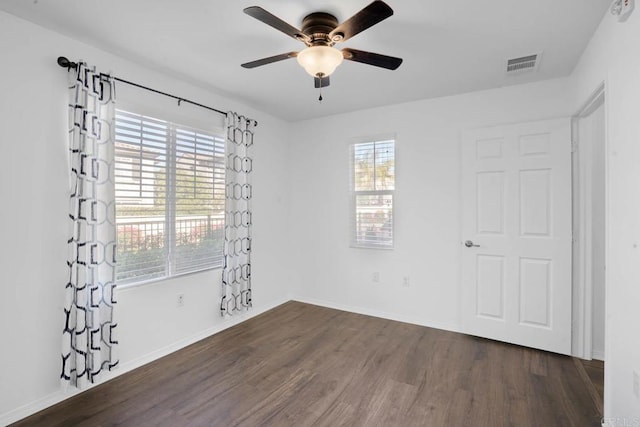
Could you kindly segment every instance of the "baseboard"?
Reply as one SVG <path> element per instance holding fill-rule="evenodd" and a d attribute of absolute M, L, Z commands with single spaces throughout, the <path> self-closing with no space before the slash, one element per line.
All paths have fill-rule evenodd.
<path fill-rule="evenodd" d="M 462 331 L 459 325 L 442 322 L 436 322 L 428 320 L 418 319 L 411 317 L 368 308 L 337 303 L 329 301 L 305 297 L 297 295 L 291 295 L 290 298 L 295 301 L 345 311 L 396 321 L 448 331 L 462 333 Z"/>
<path fill-rule="evenodd" d="M 61 389 L 34 401 L 0 415 L 0 426 L 4 426 L 20 420 L 90 389 L 151 362 L 236 325 L 261 314 L 289 301 L 289 298 L 283 298 L 259 307 L 254 307 L 251 311 L 232 317 L 224 319 L 221 323 L 159 349 L 153 351 L 145 355 L 124 363 L 116 370 L 107 373 L 99 383 L 91 385 L 82 390 L 73 388 Z"/>
<path fill-rule="evenodd" d="M 603 361 L 605 360 L 605 356 L 604 351 L 593 350 L 592 353 L 592 359 L 597 359 L 595 360 Z"/>

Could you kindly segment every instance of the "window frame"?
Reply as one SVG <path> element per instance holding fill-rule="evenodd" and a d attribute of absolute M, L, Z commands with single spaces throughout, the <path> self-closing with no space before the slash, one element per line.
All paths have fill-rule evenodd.
<path fill-rule="evenodd" d="M 395 250 L 395 207 L 397 200 L 396 196 L 397 182 L 396 164 L 397 154 L 397 139 L 395 134 L 384 134 L 370 137 L 366 137 L 354 139 L 349 143 L 349 174 L 350 178 L 349 183 L 349 201 L 350 214 L 349 219 L 349 247 L 357 249 Z M 355 163 L 356 148 L 358 145 L 373 144 L 374 172 L 374 187 L 376 182 L 375 177 L 375 146 L 379 143 L 389 143 L 390 141 L 393 145 L 393 160 L 394 164 L 393 183 L 393 189 L 375 190 L 356 190 Z M 391 233 L 390 244 L 386 244 L 362 241 L 358 241 L 358 226 L 357 211 L 358 207 L 357 200 L 359 196 L 391 196 L 390 217 L 390 229 Z"/>
<path fill-rule="evenodd" d="M 150 114 L 146 108 L 138 108 L 132 104 L 116 108 L 116 117 L 120 113 L 137 116 L 143 121 L 142 127 L 145 119 L 167 123 L 164 147 L 165 165 L 158 171 L 165 175 L 163 197 L 163 216 L 164 220 L 160 223 L 164 234 L 163 238 L 162 263 L 157 263 L 163 270 L 161 275 L 153 276 L 153 273 L 122 279 L 118 277 L 118 263 L 122 255 L 117 244 L 116 259 L 116 285 L 120 288 L 135 287 L 183 276 L 222 268 L 224 264 L 224 257 L 223 253 L 225 217 L 224 206 L 225 202 L 226 168 L 226 139 L 223 127 L 212 125 L 205 127 L 195 126 L 191 123 L 184 123 L 179 116 L 176 121 L 172 114 Z M 220 245 L 220 249 L 215 251 L 213 261 L 207 265 L 201 265 L 178 269 L 179 262 L 184 260 L 176 256 L 178 246 L 177 223 L 183 215 L 178 214 L 178 194 L 177 183 L 180 166 L 179 157 L 185 153 L 179 149 L 180 142 L 178 136 L 180 132 L 186 133 L 193 132 L 195 153 L 198 138 L 204 137 L 211 138 L 211 175 L 212 205 L 222 204 L 216 211 L 214 221 L 220 221 L 220 235 L 211 239 Z M 120 225 L 118 208 L 123 209 L 116 195 L 116 211 L 115 216 L 116 234 Z M 117 148 L 114 163 L 114 170 L 118 171 Z M 194 168 L 194 186 L 198 180 L 197 173 Z M 140 159 L 144 157 L 144 146 L 141 146 Z M 115 118 L 114 133 L 118 122 Z M 145 168 L 142 162 L 138 167 Z M 141 200 L 144 198 L 140 189 Z M 117 176 L 113 185 L 119 180 Z"/>

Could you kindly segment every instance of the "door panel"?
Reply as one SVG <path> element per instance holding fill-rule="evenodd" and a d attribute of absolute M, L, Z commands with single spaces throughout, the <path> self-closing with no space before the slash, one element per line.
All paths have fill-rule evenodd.
<path fill-rule="evenodd" d="M 474 243 L 463 247 L 462 258 L 463 326 L 466 332 L 476 335 L 565 354 L 570 354 L 571 347 L 571 151 L 569 118 L 472 130 L 464 133 L 462 140 L 462 195 L 463 199 L 462 240 Z"/>
<path fill-rule="evenodd" d="M 551 270 L 552 260 L 546 259 L 520 258 L 520 280 L 519 284 L 520 308 L 520 313 L 519 320 L 521 324 L 551 328 L 549 310 L 551 303 Z"/>
<path fill-rule="evenodd" d="M 520 147 L 520 156 L 541 156 L 550 155 L 550 135 L 546 133 L 541 134 L 525 135 L 521 135 L 519 139 Z"/>
<path fill-rule="evenodd" d="M 478 160 L 485 159 L 502 158 L 502 145 L 504 141 L 502 138 L 496 138 L 494 139 L 490 139 L 480 140 L 476 141 L 476 156 Z"/>
<path fill-rule="evenodd" d="M 477 271 L 478 275 L 477 282 L 477 291 L 476 312 L 477 316 L 501 321 L 505 321 L 504 308 L 504 275 L 505 266 L 504 257 L 496 256 L 481 255 L 477 257 Z"/>
<path fill-rule="evenodd" d="M 482 172 L 477 174 L 477 195 L 476 199 L 477 205 L 477 234 L 503 234 L 505 229 L 504 222 L 504 174 L 501 172 Z"/>
<path fill-rule="evenodd" d="M 519 181 L 520 207 L 520 233 L 521 237 L 550 237 L 551 225 L 551 202 L 550 198 L 551 192 L 550 183 L 551 185 L 551 169 L 543 169 L 541 170 L 528 170 L 520 171 Z"/>

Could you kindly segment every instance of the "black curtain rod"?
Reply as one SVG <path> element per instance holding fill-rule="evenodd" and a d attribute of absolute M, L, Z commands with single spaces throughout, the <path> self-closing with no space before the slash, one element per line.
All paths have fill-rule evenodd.
<path fill-rule="evenodd" d="M 161 91 L 151 88 L 129 81 L 116 77 L 111 77 L 116 81 L 140 88 L 149 91 L 169 97 L 178 100 L 178 105 L 184 102 L 206 109 L 213 111 L 226 116 L 227 112 L 222 111 L 215 108 L 211 107 L 180 97 Z M 68 70 L 72 69 L 77 69 L 77 63 L 68 60 L 66 57 L 60 56 L 57 60 L 58 65 Z M 257 127 L 257 121 L 247 118 L 247 121 L 254 121 L 254 123 Z"/>

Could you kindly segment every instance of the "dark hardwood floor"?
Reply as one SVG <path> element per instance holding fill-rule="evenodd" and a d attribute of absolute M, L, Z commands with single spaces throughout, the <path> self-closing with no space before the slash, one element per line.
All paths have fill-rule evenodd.
<path fill-rule="evenodd" d="M 584 360 L 582 362 L 584 367 L 590 379 L 598 394 L 599 399 L 602 400 L 604 393 L 604 362 L 595 359 L 590 361 Z"/>
<path fill-rule="evenodd" d="M 15 425 L 71 426 L 146 425 L 185 426 L 520 426 L 599 426 L 600 416 L 572 358 L 454 333 L 294 302 L 289 302 L 270 311 L 138 369 L 110 381 L 23 420 Z"/>
<path fill-rule="evenodd" d="M 590 360 L 574 359 L 578 364 L 577 368 L 582 377 L 593 400 L 600 413 L 603 414 L 604 392 L 604 362 L 597 360 Z"/>

